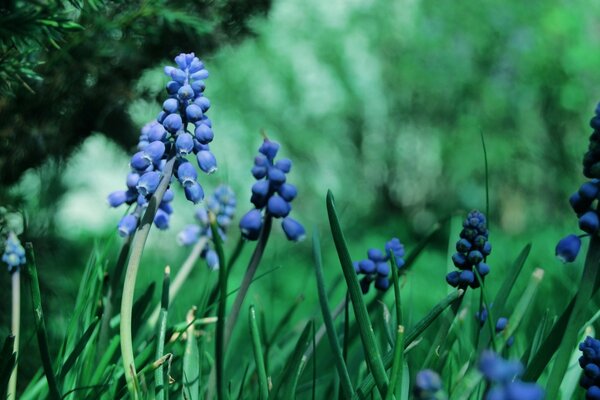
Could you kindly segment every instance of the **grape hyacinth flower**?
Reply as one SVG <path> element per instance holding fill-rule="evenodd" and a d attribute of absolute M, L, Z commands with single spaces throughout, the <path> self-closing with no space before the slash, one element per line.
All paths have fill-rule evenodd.
<path fill-rule="evenodd" d="M 483 280 L 490 270 L 489 266 L 485 262 L 487 257 L 491 252 L 491 245 L 488 239 L 489 234 L 486 219 L 483 213 L 475 210 L 469 213 L 466 219 L 463 223 L 463 228 L 460 234 L 461 239 L 457 242 L 456 247 L 457 252 L 451 257 L 454 264 L 461 271 L 453 271 L 446 275 L 446 279 L 449 284 L 454 287 L 466 288 L 468 285 L 472 288 L 478 288 L 480 284 L 475 274 L 474 269 L 476 270 Z"/>
<path fill-rule="evenodd" d="M 125 238 L 137 230 L 142 213 L 163 177 L 163 169 L 169 160 L 175 156 L 174 175 L 183 188 L 187 199 L 195 204 L 204 199 L 204 192 L 198 181 L 198 173 L 187 157 L 195 154 L 196 162 L 202 172 L 209 174 L 217 170 L 216 160 L 209 147 L 209 143 L 213 140 L 212 122 L 206 115 L 211 103 L 203 94 L 208 73 L 203 64 L 193 53 L 179 55 L 174 59 L 178 67 L 166 66 L 164 70 L 171 80 L 166 84 L 166 90 L 169 96 L 165 101 L 156 120 L 147 124 L 142 128 L 136 152 L 130 160 L 131 172 L 127 175 L 126 184 L 127 189 L 109 193 L 108 202 L 111 207 L 118 207 L 123 204 L 131 205 L 137 204 L 133 212 L 123 217 L 118 226 L 118 233 Z M 168 188 L 161 202 L 154 218 L 154 225 L 162 230 L 169 228 L 169 220 L 173 210 L 170 203 L 173 198 L 173 192 Z"/>
<path fill-rule="evenodd" d="M 400 269 L 404 266 L 404 247 L 397 238 L 393 238 L 385 244 L 385 253 L 378 249 L 372 248 L 367 251 L 367 258 L 353 263 L 356 273 L 365 276 L 359 281 L 363 294 L 367 293 L 372 282 L 374 282 L 375 288 L 381 291 L 385 291 L 390 287 L 391 265 L 391 254 L 393 253 L 397 267 Z"/>
<path fill-rule="evenodd" d="M 9 273 L 12 273 L 18 270 L 20 266 L 25 264 L 26 260 L 25 255 L 25 251 L 22 245 L 17 236 L 14 232 L 9 232 L 8 236 L 5 242 L 5 247 L 4 252 L 2 256 L 2 261 L 7 264 Z"/>
<path fill-rule="evenodd" d="M 414 388 L 413 390 L 415 398 L 419 400 L 444 400 L 448 398 L 442 389 L 442 382 L 440 376 L 432 370 L 427 369 L 418 372 L 416 376 Z"/>
<path fill-rule="evenodd" d="M 600 340 L 587 336 L 584 342 L 580 343 L 579 346 L 580 351 L 582 351 L 582 355 L 579 359 L 579 363 L 584 372 L 580 380 L 580 386 L 586 389 L 586 398 L 592 400 L 600 400 Z"/>
<path fill-rule="evenodd" d="M 257 181 L 252 187 L 251 202 L 256 206 L 242 217 L 239 224 L 243 237 L 249 240 L 257 240 L 263 226 L 265 215 L 276 218 L 282 218 L 281 226 L 288 240 L 293 241 L 302 241 L 305 237 L 305 229 L 300 223 L 289 216 L 292 209 L 291 204 L 297 194 L 296 186 L 286 182 L 286 175 L 290 172 L 292 165 L 291 160 L 283 158 L 275 161 L 280 145 L 275 142 L 265 138 L 259 150 L 259 154 L 255 158 L 252 174 Z"/>
<path fill-rule="evenodd" d="M 483 398 L 486 400 L 542 400 L 545 396 L 544 390 L 538 384 L 524 382 L 519 379 L 523 371 L 523 365 L 518 361 L 505 360 L 501 357 L 492 351 L 486 350 L 481 355 L 478 366 L 485 379 L 492 387 Z"/>
<path fill-rule="evenodd" d="M 195 214 L 195 218 L 198 224 L 187 225 L 177 236 L 178 242 L 182 245 L 188 246 L 196 243 L 203 238 L 206 244 L 201 251 L 200 257 L 206 260 L 209 269 L 214 270 L 218 269 L 219 267 L 217 254 L 212 243 L 212 231 L 210 225 L 208 213 L 212 213 L 216 217 L 217 228 L 222 240 L 226 241 L 226 234 L 234 216 L 236 207 L 236 199 L 233 191 L 229 186 L 221 185 L 216 188 L 214 194 L 207 199 L 206 208 L 202 206 L 198 208 Z"/>

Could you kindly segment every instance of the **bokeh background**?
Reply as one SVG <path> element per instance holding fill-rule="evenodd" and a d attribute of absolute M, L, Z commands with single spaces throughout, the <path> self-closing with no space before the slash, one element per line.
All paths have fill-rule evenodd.
<path fill-rule="evenodd" d="M 333 283 L 341 273 L 330 239 L 325 208 L 326 189 L 334 192 L 354 259 L 365 258 L 367 247 L 381 247 L 391 236 L 398 236 L 409 251 L 437 221 L 447 221 L 407 276 L 403 290 L 411 318 L 419 318 L 449 290 L 443 278 L 448 267 L 447 244 L 455 240 L 447 217 L 486 207 L 486 180 L 482 136 L 487 146 L 492 274 L 488 280 L 491 290 L 524 245 L 534 243 L 525 274 L 540 266 L 547 272 L 535 307 L 538 313 L 560 311 L 575 290 L 583 260 L 565 266 L 553 257 L 556 240 L 578 228 L 566 198 L 582 183 L 581 160 L 591 131 L 587 124 L 600 97 L 600 4 L 581 0 L 456 2 L 447 3 L 428 0 L 372 1 L 267 0 L 261 1 L 159 1 L 104 2 L 84 0 L 36 6 L 16 1 L 0 7 L 0 203 L 27 216 L 26 238 L 35 245 L 51 343 L 58 347 L 69 318 L 83 267 L 94 246 L 109 246 L 114 262 L 120 242 L 115 227 L 124 209 L 108 209 L 106 194 L 122 188 L 140 128 L 159 113 L 167 80 L 161 69 L 181 52 L 196 52 L 210 71 L 206 92 L 212 103 L 210 113 L 216 136 L 211 147 L 218 159 L 219 171 L 200 180 L 208 194 L 220 183 L 232 185 L 238 197 L 238 217 L 250 209 L 251 164 L 264 133 L 281 144 L 280 154 L 295 162 L 288 180 L 298 186 L 299 194 L 292 213 L 309 231 L 321 231 L 328 280 Z M 247 304 L 254 301 L 265 313 L 267 325 L 273 327 L 294 299 L 304 296 L 296 320 L 319 316 L 309 240 L 298 244 L 288 243 L 277 226 L 260 270 L 278 268 L 252 285 Z M 176 233 L 193 219 L 194 208 L 178 189 L 170 230 L 152 232 L 147 246 L 138 288 L 161 279 L 165 264 L 177 270 L 190 250 L 177 246 Z M 200 285 L 217 279 L 200 263 L 173 307 L 170 322 L 183 321 L 186 309 L 201 298 Z M 0 273 L 0 337 L 9 332 L 10 275 Z M 229 286 L 235 287 L 252 250 L 247 245 Z M 25 316 L 23 346 L 35 346 L 31 321 Z M 37 25 L 41 17 L 62 21 L 59 27 Z M 226 249 L 230 252 L 240 233 L 234 226 Z M 332 303 L 344 297 L 341 286 L 332 293 Z M 25 27 L 15 16 L 33 16 Z M 37 368 L 39 362 L 33 356 L 23 362 Z M 32 374 L 36 369 L 21 368 L 22 374 Z M 81 25 L 83 29 L 68 26 L 69 21 Z"/>

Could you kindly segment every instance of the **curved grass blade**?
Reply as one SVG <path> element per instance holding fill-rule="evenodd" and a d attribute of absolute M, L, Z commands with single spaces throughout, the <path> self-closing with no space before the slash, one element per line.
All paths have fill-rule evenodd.
<path fill-rule="evenodd" d="M 158 331 L 156 351 L 156 358 L 159 359 L 164 355 L 164 348 L 166 333 L 169 303 L 170 275 L 170 267 L 167 266 L 164 272 L 161 301 L 161 306 L 158 321 Z M 162 364 L 155 372 L 155 388 L 156 400 L 166 400 L 168 397 L 168 388 L 164 383 L 169 381 L 165 369 Z"/>
<path fill-rule="evenodd" d="M 340 381 L 341 388 L 345 398 L 351 398 L 354 394 L 354 389 L 343 357 L 342 350 L 338 341 L 337 334 L 333 321 L 328 302 L 324 279 L 320 244 L 318 232 L 315 230 L 313 234 L 313 252 L 317 282 L 319 300 L 327 335 L 333 354 Z"/>
<path fill-rule="evenodd" d="M 83 334 L 82 336 L 75 346 L 73 350 L 69 355 L 65 361 L 60 371 L 58 379 L 61 381 L 64 380 L 67 374 L 71 369 L 77 360 L 80 355 L 84 350 L 99 324 L 101 320 L 100 317 L 96 317 L 96 318 Z"/>
<path fill-rule="evenodd" d="M 183 381 L 182 398 L 188 400 L 198 400 L 199 392 L 199 384 L 200 374 L 199 363 L 200 363 L 197 343 L 193 321 L 195 317 L 196 310 L 194 306 L 188 313 L 187 318 L 189 325 L 187 332 L 187 337 L 183 359 Z"/>
<path fill-rule="evenodd" d="M 286 382 L 292 377 L 297 376 L 303 359 L 304 352 L 309 344 L 310 333 L 312 329 L 313 322 L 309 321 L 305 327 L 298 340 L 293 351 L 286 364 L 277 382 L 270 394 L 269 399 L 278 399 L 278 393 Z M 293 391 L 292 393 L 293 384 L 288 385 L 288 389 L 282 398 L 289 399 L 293 398 Z"/>
<path fill-rule="evenodd" d="M 245 369 L 242 377 L 240 386 L 237 398 L 238 400 L 242 400 L 243 398 L 244 389 L 247 375 L 249 371 L 250 367 L 250 364 L 248 364 Z"/>
<path fill-rule="evenodd" d="M 396 339 L 393 351 L 394 351 L 394 358 L 392 366 L 392 371 L 390 375 L 390 383 L 387 395 L 386 396 L 386 400 L 392 400 L 396 391 L 396 385 L 399 377 L 403 375 L 402 371 L 404 364 L 403 356 L 404 344 L 404 331 L 401 302 L 401 298 L 398 280 L 398 269 L 395 256 L 392 252 L 390 252 L 392 267 L 392 278 L 393 282 L 395 299 L 396 319 L 397 330 L 396 335 Z"/>
<path fill-rule="evenodd" d="M 249 309 L 249 326 L 252 340 L 254 356 L 256 365 L 259 387 L 259 398 L 262 400 L 266 400 L 268 397 L 268 387 L 267 376 L 263 357 L 263 353 L 260 338 L 256 317 L 256 312 L 253 304 Z"/>
<path fill-rule="evenodd" d="M 363 297 L 346 243 L 337 215 L 332 192 L 328 190 L 326 201 L 328 216 L 331 229 L 334 241 L 340 262 L 348 288 L 351 301 L 352 302 L 366 357 L 367 364 L 375 379 L 379 391 L 382 397 L 385 397 L 389 383 L 381 357 L 375 339 L 371 322 L 364 302 Z"/>
<path fill-rule="evenodd" d="M 116 334 L 109 343 L 105 350 L 104 354 L 96 366 L 95 372 L 91 379 L 92 383 L 100 384 L 100 382 L 112 359 L 120 343 L 120 336 Z"/>
<path fill-rule="evenodd" d="M 4 342 L 2 350 L 0 353 L 0 398 L 8 398 L 8 391 L 9 381 L 12 373 L 16 365 L 16 354 L 13 350 L 15 340 L 15 336 L 9 335 Z M 13 395 L 17 395 L 14 392 Z"/>
<path fill-rule="evenodd" d="M 50 397 L 55 400 L 59 400 L 62 398 L 61 393 L 52 365 L 47 338 L 46 327 L 43 312 L 34 252 L 32 243 L 26 243 L 27 263 L 27 273 L 29 278 L 34 318 L 39 348 L 43 367 L 48 384 Z"/>
<path fill-rule="evenodd" d="M 460 289 L 453 292 L 433 307 L 431 311 L 411 329 L 407 333 L 404 340 L 404 347 L 405 351 L 441 314 L 448 307 L 461 299 L 464 293 L 464 290 Z M 364 379 L 356 390 L 358 398 L 363 399 L 368 398 L 368 395 L 374 387 L 374 380 L 371 374 Z M 394 353 L 390 350 L 383 358 L 385 368 L 390 368 L 393 362 Z"/>

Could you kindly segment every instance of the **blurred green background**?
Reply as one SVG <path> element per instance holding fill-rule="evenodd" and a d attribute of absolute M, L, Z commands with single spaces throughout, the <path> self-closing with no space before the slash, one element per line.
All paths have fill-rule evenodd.
<path fill-rule="evenodd" d="M 332 283 L 341 273 L 329 234 L 324 202 L 327 188 L 334 192 L 354 259 L 364 258 L 368 247 L 381 247 L 391 236 L 398 236 L 409 252 L 434 223 L 458 211 L 461 219 L 470 208 L 485 209 L 485 172 L 481 136 L 485 136 L 489 163 L 490 238 L 493 245 L 488 283 L 494 292 L 496 281 L 526 243 L 534 243 L 526 274 L 539 266 L 546 271 L 535 312 L 562 310 L 579 279 L 582 260 L 564 266 L 554 258 L 555 242 L 578 227 L 566 199 L 583 181 L 580 164 L 590 130 L 587 124 L 600 97 L 600 44 L 599 3 L 591 2 L 492 0 L 484 3 L 419 0 L 385 1 L 265 1 L 170 2 L 154 0 L 128 3 L 89 1 L 62 4 L 57 14 L 84 27 L 59 32 L 56 48 L 42 40 L 15 41 L 30 33 L 0 28 L 3 52 L 9 61 L 24 56 L 39 77 L 0 68 L 0 170 L 2 204 L 24 212 L 28 221 L 27 239 L 35 243 L 51 342 L 58 347 L 68 321 L 83 267 L 94 244 L 111 246 L 112 263 L 116 259 L 119 242 L 115 227 L 124 209 L 108 209 L 105 195 L 124 186 L 129 161 L 142 126 L 159 113 L 167 79 L 161 69 L 180 52 L 195 51 L 210 71 L 206 93 L 213 104 L 209 114 L 216 134 L 212 147 L 220 165 L 216 174 L 200 178 L 207 194 L 220 183 L 232 185 L 238 197 L 238 217 L 250 209 L 251 164 L 264 132 L 282 145 L 280 154 L 295 162 L 288 180 L 300 189 L 292 214 L 309 229 L 321 231 L 328 279 Z M 319 317 L 309 241 L 298 244 L 288 243 L 277 226 L 260 270 L 280 267 L 252 286 L 248 300 L 264 311 L 270 329 L 300 294 L 305 298 L 295 319 Z M 412 318 L 419 318 L 449 290 L 445 278 L 450 227 L 447 222 L 408 274 L 404 289 Z M 175 212 L 168 232 L 153 231 L 147 246 L 138 288 L 160 281 L 165 264 L 178 269 L 189 251 L 176 245 L 175 234 L 193 218 L 194 208 L 177 188 Z M 171 322 L 183 321 L 185 311 L 201 297 L 198 282 L 217 279 L 200 264 L 174 305 Z M 9 274 L 1 274 L 0 288 L 0 337 L 9 331 Z M 252 248 L 248 245 L 229 285 L 236 288 Z M 35 346 L 31 320 L 24 316 L 24 346 Z M 227 247 L 230 252 L 240 233 L 234 225 Z M 344 296 L 340 286 L 330 297 L 334 304 Z M 23 361 L 37 367 L 39 362 L 33 357 Z M 28 3 L 14 2 L 15 11 Z M 246 335 L 242 323 L 237 334 Z M 22 48 L 36 47 L 28 54 Z"/>

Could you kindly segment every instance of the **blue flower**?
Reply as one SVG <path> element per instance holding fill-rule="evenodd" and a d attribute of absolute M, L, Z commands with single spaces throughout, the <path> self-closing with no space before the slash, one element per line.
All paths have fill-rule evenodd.
<path fill-rule="evenodd" d="M 206 115 L 210 102 L 204 96 L 205 85 L 204 81 L 209 75 L 203 64 L 194 54 L 179 54 L 175 59 L 177 67 L 167 66 L 164 71 L 171 79 L 165 87 L 169 98 L 163 102 L 162 110 L 156 120 L 146 125 L 142 128 L 137 147 L 139 151 L 132 156 L 130 163 L 131 171 L 126 180 L 127 190 L 112 192 L 108 197 L 108 202 L 111 207 L 117 207 L 123 204 L 138 206 L 131 212 L 134 217 L 122 219 L 118 228 L 120 235 L 125 236 L 132 234 L 137 228 L 137 220 L 161 181 L 164 167 L 168 159 L 175 157 L 175 174 L 183 187 L 187 199 L 195 204 L 204 199 L 204 192 L 197 180 L 199 175 L 185 156 L 195 153 L 198 166 L 204 173 L 213 173 L 216 169 L 216 160 L 208 145 L 213 140 L 212 123 Z M 166 229 L 169 225 L 170 216 L 173 210 L 170 204 L 172 197 L 167 200 L 163 199 L 154 220 L 155 225 L 160 229 Z"/>
<path fill-rule="evenodd" d="M 454 287 L 459 287 L 464 288 L 468 286 L 475 288 L 479 287 L 480 283 L 475 274 L 475 269 L 482 279 L 490 272 L 490 268 L 485 262 L 487 257 L 491 252 L 491 245 L 488 240 L 489 234 L 487 227 L 487 222 L 484 214 L 475 210 L 469 213 L 463 224 L 463 228 L 460 233 L 460 238 L 456 244 L 456 252 L 452 257 L 453 265 L 462 271 L 452 271 L 446 277 L 447 283 Z"/>
<path fill-rule="evenodd" d="M 367 254 L 367 258 L 354 263 L 356 272 L 366 276 L 361 281 L 361 288 L 363 293 L 367 293 L 371 282 L 375 282 L 376 289 L 383 291 L 387 290 L 390 286 L 391 269 L 391 255 L 393 254 L 398 270 L 404 266 L 404 247 L 397 238 L 393 238 L 385 244 L 385 252 L 375 248 L 368 249 Z"/>
<path fill-rule="evenodd" d="M 265 139 L 259 149 L 259 155 L 255 156 L 252 174 L 257 181 L 252 187 L 252 194 L 250 200 L 255 207 L 240 219 L 240 227 L 243 237 L 249 240 L 258 240 L 263 224 L 263 209 L 266 215 L 276 218 L 282 218 L 281 226 L 288 240 L 297 242 L 304 239 L 306 235 L 304 227 L 297 221 L 288 216 L 292 209 L 291 203 L 297 195 L 297 190 L 295 186 L 286 182 L 286 174 L 291 171 L 292 163 L 290 159 L 281 159 L 274 161 L 280 147 L 277 142 Z"/>
<path fill-rule="evenodd" d="M 522 364 L 518 361 L 512 361 L 506 360 L 490 350 L 486 350 L 481 354 L 478 367 L 485 379 L 492 387 L 485 397 L 485 400 L 540 400 L 544 399 L 544 391 L 540 386 L 534 383 L 527 383 L 523 382 L 519 379 L 524 369 Z"/>
<path fill-rule="evenodd" d="M 555 251 L 556 255 L 563 263 L 572 262 L 576 259 L 581 247 L 581 240 L 579 236 L 572 234 L 560 240 L 557 245 Z"/>
<path fill-rule="evenodd" d="M 26 263 L 25 251 L 20 241 L 15 233 L 10 231 L 6 240 L 5 245 L 4 252 L 2 256 L 2 261 L 7 264 L 9 273 L 14 272 L 20 268 L 20 266 Z"/>
<path fill-rule="evenodd" d="M 440 376 L 434 371 L 429 369 L 418 371 L 415 380 L 415 382 L 413 391 L 416 399 L 423 400 L 439 400 L 448 398 L 442 390 L 442 382 Z"/>
<path fill-rule="evenodd" d="M 600 341 L 587 335 L 585 341 L 579 344 L 579 349 L 582 353 L 582 355 L 579 359 L 579 364 L 584 372 L 580 379 L 580 386 L 587 390 L 586 397 L 588 399 L 600 399 Z"/>

